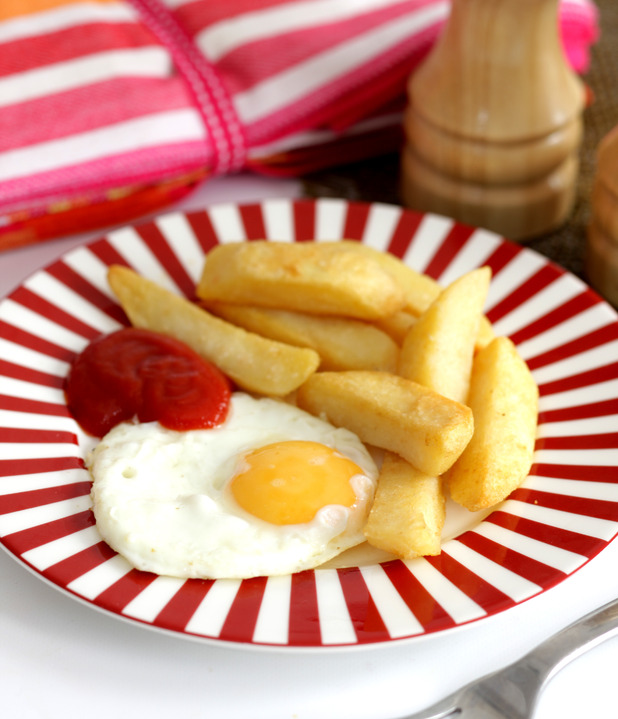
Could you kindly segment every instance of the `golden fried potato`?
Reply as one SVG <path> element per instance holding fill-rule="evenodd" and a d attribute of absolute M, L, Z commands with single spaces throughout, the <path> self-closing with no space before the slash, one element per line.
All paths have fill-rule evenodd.
<path fill-rule="evenodd" d="M 446 398 L 416 383 L 389 373 L 364 371 L 317 372 L 298 388 L 296 399 L 299 406 L 315 415 L 323 416 L 334 425 L 346 427 L 357 434 L 363 442 L 397 453 L 427 475 L 440 475 L 451 466 L 466 446 L 473 432 L 473 418 L 469 408 Z"/>
<path fill-rule="evenodd" d="M 488 345 L 495 337 L 492 325 L 488 319 L 484 314 L 480 319 L 478 331 L 476 339 L 475 350 L 477 351 Z"/>
<path fill-rule="evenodd" d="M 443 288 L 432 278 L 415 270 L 390 253 L 381 251 L 359 242 L 350 240 L 344 240 L 340 242 L 351 250 L 371 257 L 393 276 L 403 291 L 405 300 L 404 310 L 414 316 L 418 316 L 425 312 L 441 293 Z M 493 330 L 487 317 L 483 316 L 480 323 L 477 341 L 477 348 L 481 348 L 490 342 L 494 336 Z"/>
<path fill-rule="evenodd" d="M 441 551 L 441 536 L 446 514 L 446 504 L 441 478 L 422 473 L 398 455 L 386 452 L 380 472 L 374 501 L 364 531 L 366 537 L 371 545 L 389 552 L 401 558 L 408 559 L 419 556 L 438 555 Z"/>
<path fill-rule="evenodd" d="M 398 370 L 400 375 L 424 385 L 449 398 L 465 404 L 467 398 L 476 339 L 491 276 L 490 267 L 483 267 L 469 272 L 456 280 L 440 293 L 436 299 L 409 330 L 402 345 Z"/>
<path fill-rule="evenodd" d="M 394 255 L 384 252 L 365 244 L 352 240 L 341 240 L 340 244 L 351 250 L 371 258 L 387 272 L 391 274 L 404 293 L 405 301 L 403 309 L 415 315 L 419 315 L 426 310 L 439 294 L 442 289 L 438 283 L 430 277 L 415 270 L 407 265 Z"/>
<path fill-rule="evenodd" d="M 505 337 L 498 337 L 475 356 L 468 402 L 474 414 L 475 429 L 473 437 L 461 456 L 447 474 L 447 486 L 453 500 L 472 511 L 488 508 L 503 500 L 520 485 L 530 471 L 534 450 L 538 413 L 538 388 L 526 364 L 520 356 L 511 340 Z"/>
<path fill-rule="evenodd" d="M 312 242 L 296 243 L 255 241 L 222 244 L 208 252 L 202 276 L 196 289 L 197 297 L 207 301 L 217 300 L 231 303 L 270 307 L 310 313 L 352 317 L 371 320 L 392 314 L 402 308 L 404 301 L 402 290 L 390 274 L 382 269 L 373 259 L 361 254 L 349 252 L 340 242 L 316 243 Z"/>
<path fill-rule="evenodd" d="M 390 336 L 368 323 L 350 318 L 309 315 L 291 311 L 215 302 L 207 304 L 207 308 L 216 315 L 245 329 L 269 338 L 300 347 L 311 347 L 321 356 L 320 370 L 339 370 L 360 369 L 394 371 L 397 367 L 399 347 Z"/>
<path fill-rule="evenodd" d="M 210 314 L 190 301 L 163 288 L 125 267 L 111 266 L 108 273 L 109 284 L 133 325 L 172 336 L 182 341 L 215 365 L 241 388 L 266 395 L 283 396 L 293 391 L 309 377 L 319 366 L 319 357 L 315 350 L 300 348 L 274 341 L 246 331 Z"/>
<path fill-rule="evenodd" d="M 408 331 L 417 320 L 416 316 L 405 310 L 402 310 L 394 314 L 374 321 L 374 325 L 381 330 L 389 335 L 398 345 L 402 344 Z"/>

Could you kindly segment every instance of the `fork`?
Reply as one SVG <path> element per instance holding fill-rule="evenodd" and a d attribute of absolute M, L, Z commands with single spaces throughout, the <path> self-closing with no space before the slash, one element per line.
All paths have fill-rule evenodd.
<path fill-rule="evenodd" d="M 400 719 L 445 719 L 453 717 L 464 719 L 530 719 L 541 692 L 548 682 L 566 665 L 590 649 L 618 633 L 618 600 L 614 600 L 573 623 L 545 641 L 518 660 L 502 669 L 470 683 L 425 710 L 407 716 Z"/>

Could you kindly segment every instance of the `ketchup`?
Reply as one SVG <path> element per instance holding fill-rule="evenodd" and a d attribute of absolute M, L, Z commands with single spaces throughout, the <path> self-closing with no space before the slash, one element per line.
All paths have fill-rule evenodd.
<path fill-rule="evenodd" d="M 117 424 L 135 417 L 142 422 L 157 421 L 167 428 L 180 431 L 213 427 L 225 421 L 228 412 L 231 389 L 227 378 L 215 367 L 178 340 L 145 329 L 125 328 L 100 337 L 91 342 L 73 362 L 65 387 L 68 407 L 74 418 L 86 432 L 100 438 Z"/>

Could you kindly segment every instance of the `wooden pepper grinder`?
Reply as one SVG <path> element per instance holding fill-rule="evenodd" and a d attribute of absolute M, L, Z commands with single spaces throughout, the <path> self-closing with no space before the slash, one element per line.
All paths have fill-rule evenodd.
<path fill-rule="evenodd" d="M 488 228 L 514 240 L 524 240 L 562 225 L 572 208 L 579 165 L 578 158 L 585 98 L 584 86 L 567 64 L 559 35 L 558 0 L 453 0 L 449 17 L 442 34 L 426 60 L 411 77 L 408 86 L 409 104 L 405 120 L 407 143 L 402 156 L 401 194 L 403 203 L 409 207 L 450 216 L 464 223 Z"/>
<path fill-rule="evenodd" d="M 602 139 L 597 149 L 597 166 L 590 199 L 591 203 L 591 219 L 588 227 L 585 264 L 587 277 L 592 286 L 610 302 L 618 308 L 618 125 Z"/>

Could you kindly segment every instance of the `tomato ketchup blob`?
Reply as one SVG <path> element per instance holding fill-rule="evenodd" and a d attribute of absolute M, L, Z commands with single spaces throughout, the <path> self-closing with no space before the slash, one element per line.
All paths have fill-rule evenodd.
<path fill-rule="evenodd" d="M 118 423 L 136 418 L 142 422 L 157 421 L 167 428 L 179 431 L 210 428 L 222 423 L 226 418 L 229 406 L 231 390 L 229 381 L 218 369 L 180 341 L 145 329 L 125 328 L 95 339 L 78 355 L 71 367 L 65 386 L 68 407 L 74 418 L 87 433 L 100 438 Z"/>

